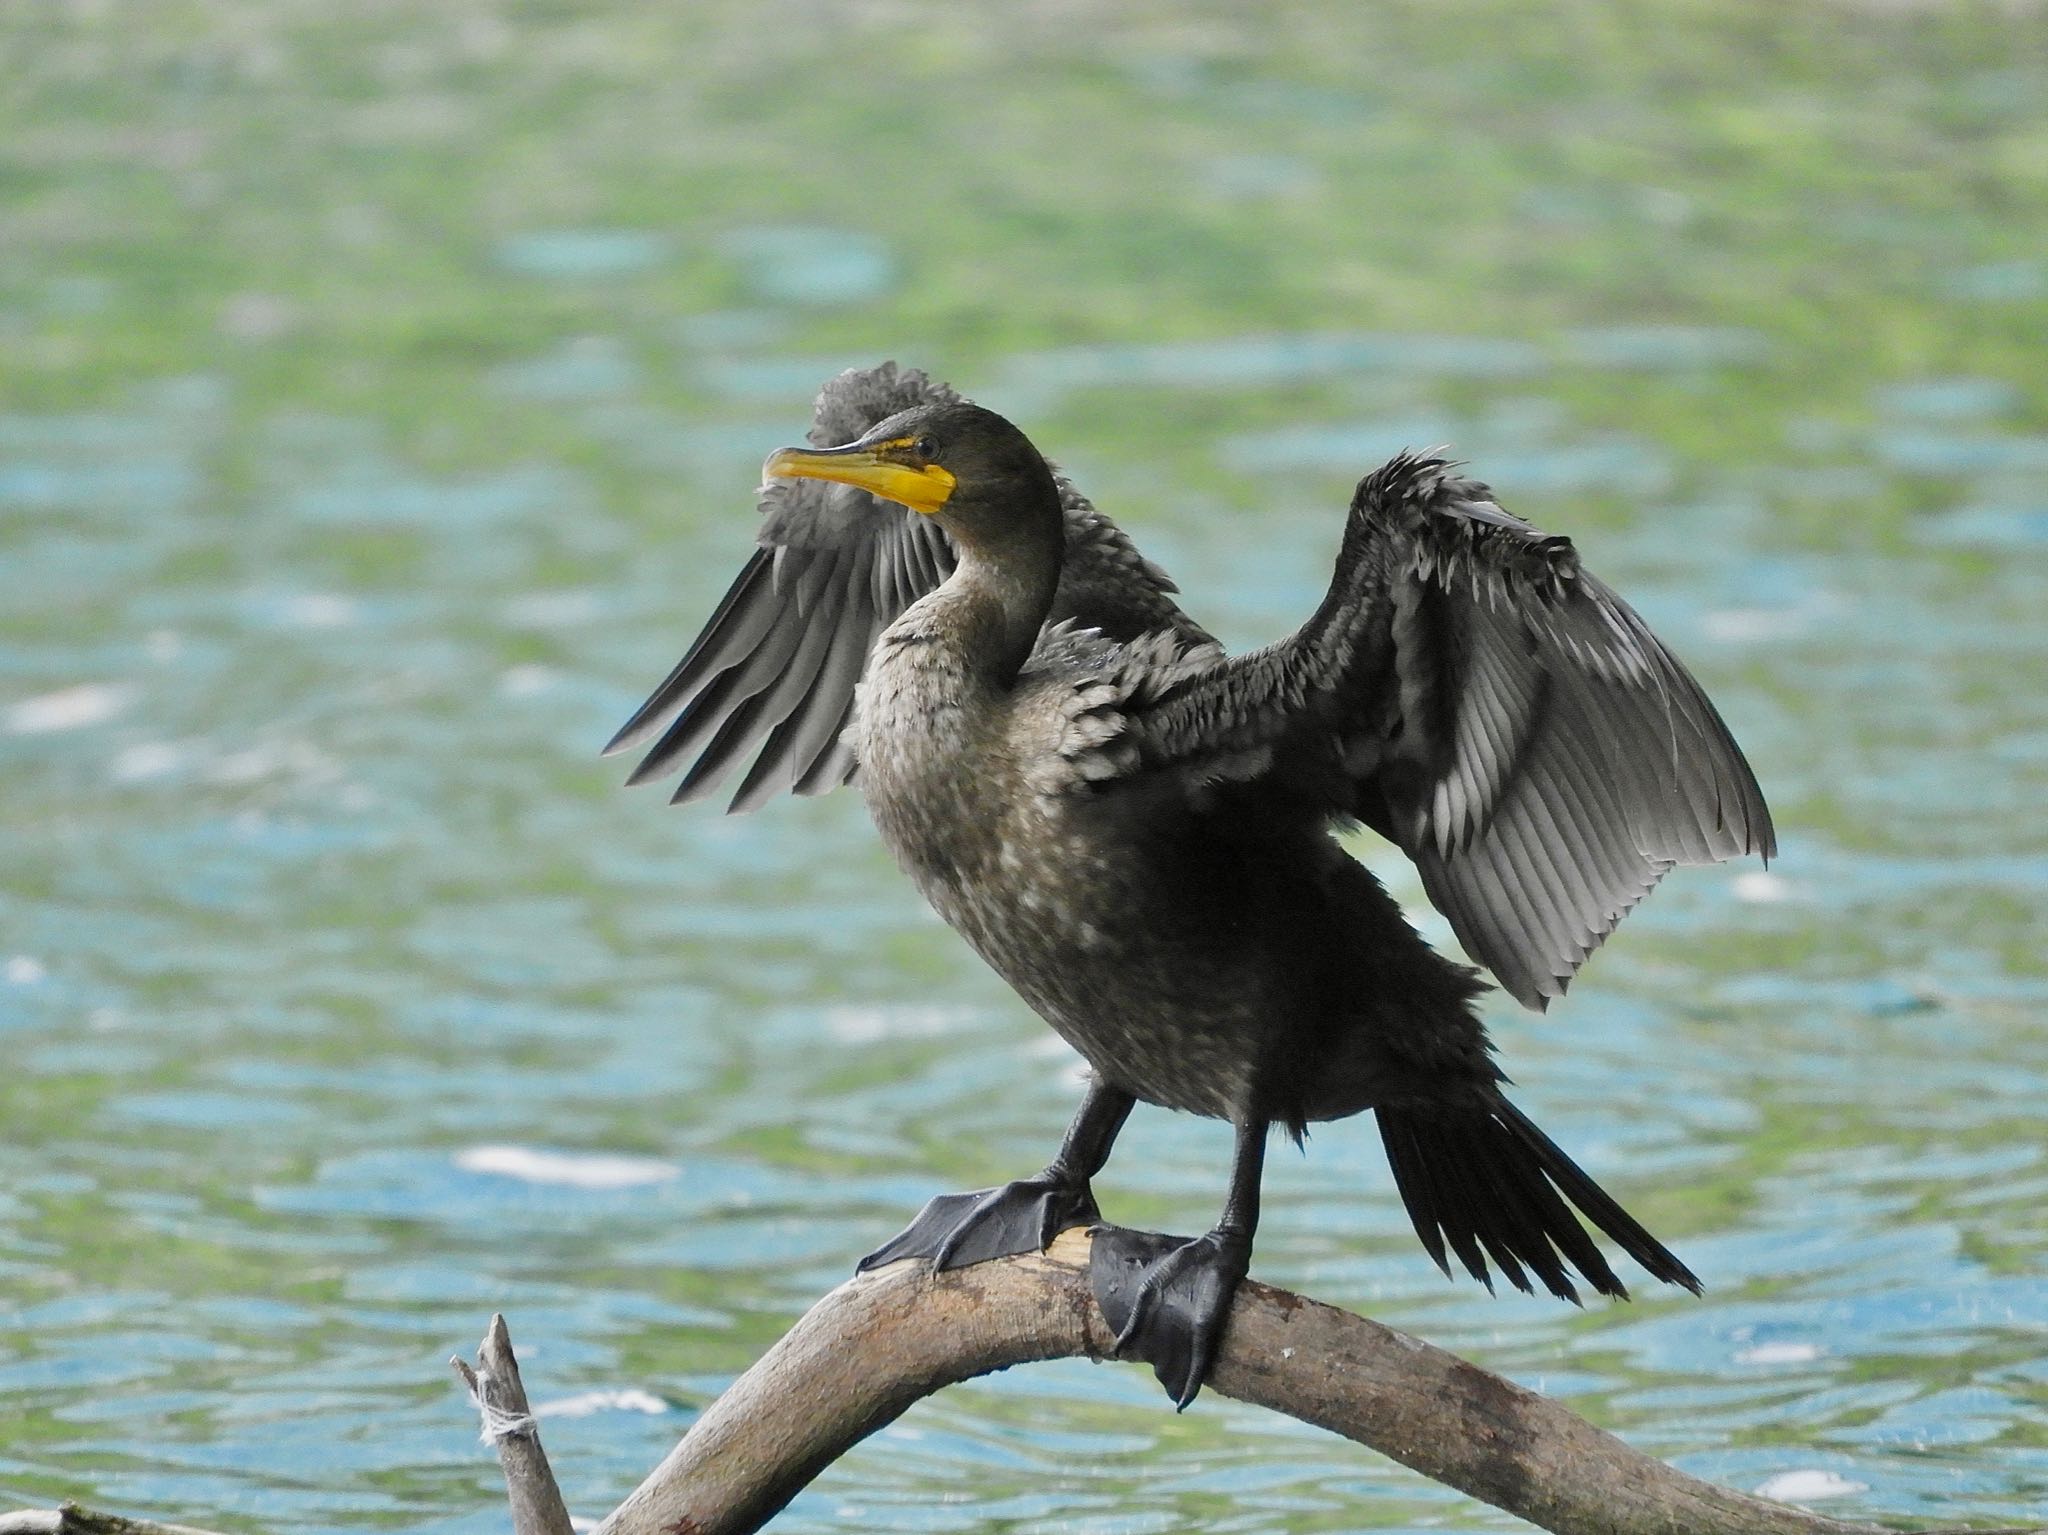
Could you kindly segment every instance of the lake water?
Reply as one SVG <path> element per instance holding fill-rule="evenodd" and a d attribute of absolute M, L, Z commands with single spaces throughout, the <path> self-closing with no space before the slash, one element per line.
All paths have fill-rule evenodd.
<path fill-rule="evenodd" d="M 572 1509 L 605 1512 L 720 1388 L 927 1196 L 1035 1170 L 1075 1102 L 1075 1062 L 895 875 L 851 793 L 730 819 L 626 791 L 595 750 L 675 658 L 748 550 L 758 458 L 804 432 L 812 390 L 838 367 L 900 355 L 1014 415 L 1181 581 L 1189 608 L 1240 646 L 1284 634 L 1319 598 L 1351 479 L 1393 448 L 1447 442 L 1518 511 L 1563 534 L 1692 662 L 1747 747 L 1779 818 L 1779 861 L 1676 873 L 1542 1020 L 1498 1002 L 1489 1015 L 1523 1104 L 1708 1284 L 1587 1310 L 1442 1280 L 1407 1230 L 1370 1123 L 1331 1125 L 1272 1163 L 1255 1273 L 1412 1331 L 1540 1388 L 1693 1473 L 1872 1519 L 2020 1521 L 2048 1514 L 2048 962 L 2048 434 L 2043 53 L 1991 15 L 1827 14 L 1585 12 L 1561 38 L 1511 11 L 1285 9 L 1285 26 L 1162 6 L 1084 27 L 1053 6 L 982 25 L 924 8 L 510 8 L 468 3 L 352 18 L 198 6 L 182 21 L 76 11 L 20 23 L 0 123 L 0 1060 L 0 1503 L 87 1503 L 230 1529 L 498 1529 L 497 1472 L 443 1361 L 506 1312 Z M 928 1401 L 831 1470 L 783 1519 L 790 1530 L 1297 1531 L 1517 1526 L 1350 1445 L 1211 1397 L 1176 1418 L 1142 1368 L 1072 1363 L 1020 1370 Z M 1223 1126 L 1141 1111 L 1098 1188 L 1112 1220 L 1198 1231 L 1219 1207 L 1230 1141 Z M 1358 852 L 1419 902 L 1399 856 L 1361 840 Z"/>

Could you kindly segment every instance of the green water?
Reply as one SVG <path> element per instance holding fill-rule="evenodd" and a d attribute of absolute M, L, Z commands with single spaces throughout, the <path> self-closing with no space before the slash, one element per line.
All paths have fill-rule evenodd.
<path fill-rule="evenodd" d="M 1843 1516 L 2022 1520 L 2048 1511 L 2044 904 L 2048 883 L 2048 27 L 1973 6 L 1125 7 L 479 5 L 306 8 L 206 3 L 13 8 L 0 17 L 0 734 L 0 1491 L 22 1505 L 67 1498 L 228 1528 L 495 1530 L 502 1495 L 442 1361 L 507 1311 L 573 1508 L 601 1514 L 641 1476 L 700 1405 L 926 1196 L 1035 1169 L 1072 1108 L 1072 1060 L 906 890 L 848 794 L 731 821 L 626 792 L 593 752 L 674 658 L 746 552 L 759 456 L 802 432 L 820 378 L 889 355 L 929 368 L 1017 418 L 1180 579 L 1192 610 L 1239 645 L 1285 633 L 1317 600 L 1350 480 L 1393 447 L 1448 442 L 1521 513 L 1569 535 L 1695 665 L 1751 752 L 1784 834 L 1779 863 L 1676 874 L 1547 1018 L 1492 1013 L 1522 1103 L 1708 1280 L 1709 1293 L 1585 1311 L 1442 1281 L 1407 1231 L 1369 1125 L 1334 1125 L 1273 1166 L 1256 1272 L 1417 1332 L 1553 1393 L 1650 1451 L 1743 1488 L 1794 1472 Z M 1210 1400 L 1176 1419 L 1141 1369 L 1073 1364 L 1020 1371 L 931 1401 L 837 1466 L 785 1516 L 790 1529 L 1289 1531 L 1514 1525 L 1315 1431 Z M 1141 1114 L 1100 1188 L 1112 1219 L 1185 1231 L 1213 1220 L 1229 1146 L 1221 1126 Z"/>

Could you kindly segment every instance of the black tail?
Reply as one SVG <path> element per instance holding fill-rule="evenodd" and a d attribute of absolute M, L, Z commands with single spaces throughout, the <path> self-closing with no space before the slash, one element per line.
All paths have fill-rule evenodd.
<path fill-rule="evenodd" d="M 1451 1273 L 1445 1242 L 1472 1275 L 1491 1290 L 1487 1254 L 1516 1289 L 1531 1291 L 1526 1268 L 1559 1298 L 1579 1302 L 1565 1266 L 1568 1261 L 1598 1292 L 1623 1299 L 1629 1293 L 1571 1210 L 1573 1205 L 1655 1277 L 1700 1293 L 1700 1281 L 1518 1109 L 1496 1095 L 1488 1106 L 1406 1105 L 1378 1108 L 1380 1128 L 1398 1188 L 1421 1241 L 1447 1276 Z"/>

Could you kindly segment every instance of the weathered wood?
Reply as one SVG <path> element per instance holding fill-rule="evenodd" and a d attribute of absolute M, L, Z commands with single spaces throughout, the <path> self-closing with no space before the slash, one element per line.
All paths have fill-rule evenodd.
<path fill-rule="evenodd" d="M 921 1264 L 903 1263 L 854 1279 L 830 1293 L 702 1414 L 664 1461 L 601 1526 L 599 1535 L 740 1535 L 757 1529 L 836 1457 L 941 1387 L 1018 1363 L 1069 1356 L 1109 1357 L 1114 1341 L 1089 1288 L 1089 1234 L 1079 1229 L 1062 1233 L 1049 1251 L 933 1275 Z M 1883 1535 L 1875 1527 L 1839 1521 L 1700 1481 L 1632 1449 L 1560 1405 L 1407 1335 L 1355 1315 L 1255 1282 L 1241 1286 L 1210 1384 L 1216 1392 L 1318 1424 L 1561 1535 Z"/>
<path fill-rule="evenodd" d="M 75 1504 L 68 1503 L 55 1510 L 26 1510 L 0 1514 L 0 1535 L 212 1535 L 216 1533 L 189 1526 L 126 1517 L 87 1509 Z"/>
<path fill-rule="evenodd" d="M 474 1369 L 457 1357 L 450 1361 L 468 1387 L 480 1410 L 484 1440 L 496 1448 L 507 1486 L 514 1535 L 572 1535 L 572 1523 L 541 1444 L 503 1315 L 494 1314 L 480 1344 Z"/>

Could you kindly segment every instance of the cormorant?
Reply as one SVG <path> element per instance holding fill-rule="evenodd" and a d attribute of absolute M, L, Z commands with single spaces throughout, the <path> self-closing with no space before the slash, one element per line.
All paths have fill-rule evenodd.
<path fill-rule="evenodd" d="M 1570 541 L 1531 528 L 1445 459 L 1403 452 L 1358 483 L 1328 595 L 1291 638 L 1234 659 L 1178 608 L 1173 585 L 1006 420 L 916 372 L 887 365 L 834 378 L 820 393 L 811 447 L 780 449 L 766 461 L 759 546 L 687 655 L 607 748 L 622 751 L 664 731 L 628 781 L 646 781 L 693 757 L 674 799 L 707 795 L 758 745 L 731 808 L 859 780 L 882 837 L 931 904 L 1088 1062 L 1093 1080 L 1058 1153 L 1041 1174 L 991 1190 L 939 1197 L 860 1267 L 920 1256 L 941 1269 L 1045 1246 L 1061 1228 L 1100 1220 L 1090 1186 L 1135 1100 L 1229 1120 L 1237 1143 L 1222 1219 L 1196 1240 L 1099 1228 L 1095 1283 L 1125 1355 L 1148 1359 L 1181 1407 L 1200 1389 L 1252 1248 L 1267 1131 L 1373 1110 L 1413 1227 L 1436 1263 L 1577 1299 L 1569 1269 L 1605 1295 L 1627 1293 L 1571 1206 L 1658 1278 L 1698 1291 L 1696 1277 L 1510 1102 L 1474 1002 L 1478 973 L 1435 954 L 1331 832 L 1361 822 L 1403 848 L 1468 953 L 1524 1004 L 1541 1010 L 1670 866 L 1775 851 L 1770 817 L 1748 765 L 1701 688 L 1631 609 L 1580 564 Z"/>

